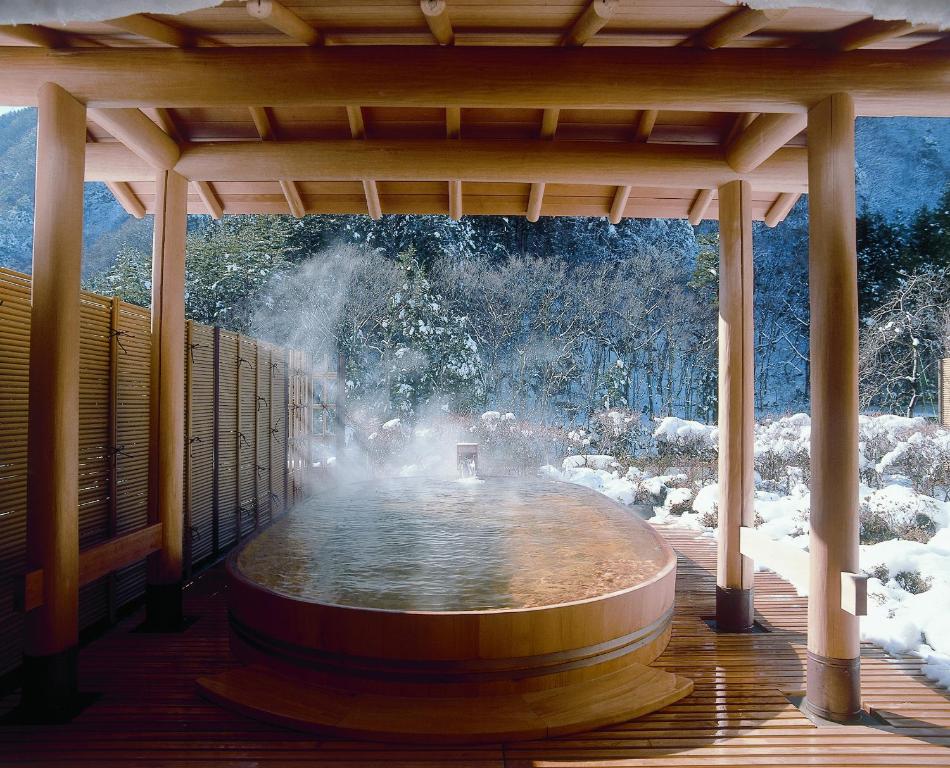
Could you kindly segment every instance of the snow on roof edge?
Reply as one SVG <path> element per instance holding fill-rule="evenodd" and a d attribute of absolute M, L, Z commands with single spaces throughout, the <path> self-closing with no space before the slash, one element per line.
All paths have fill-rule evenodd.
<path fill-rule="evenodd" d="M 950 28 L 950 2 L 946 0 L 741 0 L 725 0 L 731 4 L 736 5 L 742 4 L 758 10 L 777 9 L 812 8 L 840 11 L 867 13 L 880 20 L 905 20 L 915 24 L 937 25 L 941 30 Z"/>
<path fill-rule="evenodd" d="M 173 15 L 220 5 L 223 0 L 4 0 L 0 5 L 0 24 L 16 24 L 35 23 L 64 25 L 70 22 L 87 22 L 102 21 L 142 13 Z"/>

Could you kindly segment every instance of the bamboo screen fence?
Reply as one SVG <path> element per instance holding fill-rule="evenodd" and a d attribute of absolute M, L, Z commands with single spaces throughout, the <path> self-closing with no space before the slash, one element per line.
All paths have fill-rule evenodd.
<path fill-rule="evenodd" d="M 186 326 L 184 507 L 186 572 L 215 558 L 297 499 L 302 492 L 304 467 L 307 463 L 312 395 L 310 360 L 306 354 L 189 321 Z M 150 311 L 119 300 L 84 292 L 81 299 L 79 520 L 81 549 L 147 525 L 150 336 Z M 19 576 L 26 571 L 26 504 L 30 277 L 0 268 L 0 676 L 20 664 L 22 616 L 14 610 L 14 595 Z M 80 593 L 80 627 L 85 628 L 114 619 L 117 611 L 145 593 L 145 560 L 83 587 Z"/>

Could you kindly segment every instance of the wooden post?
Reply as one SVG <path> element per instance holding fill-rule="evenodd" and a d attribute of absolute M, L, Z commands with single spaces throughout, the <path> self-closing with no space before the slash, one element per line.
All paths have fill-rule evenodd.
<path fill-rule="evenodd" d="M 184 413 L 184 348 L 185 338 L 184 293 L 186 215 L 188 184 L 185 178 L 172 171 L 157 171 L 156 186 L 152 276 L 149 480 L 149 522 L 162 522 L 162 549 L 149 558 L 147 596 L 147 624 L 153 631 L 177 631 L 183 624 L 182 603 Z"/>
<path fill-rule="evenodd" d="M 85 141 L 85 107 L 57 84 L 45 83 L 38 91 L 38 109 L 29 377 L 27 555 L 28 570 L 42 568 L 44 575 L 44 603 L 26 615 L 24 638 L 23 708 L 41 720 L 70 712 L 77 692 L 78 578 L 79 531 L 78 524 L 80 289 Z"/>
<path fill-rule="evenodd" d="M 841 608 L 841 572 L 858 572 L 858 307 L 855 216 L 854 102 L 847 94 L 835 94 L 816 105 L 808 114 L 810 346 L 811 372 L 811 461 L 810 568 L 806 705 L 815 715 L 837 721 L 851 720 L 860 710 L 860 652 L 858 619 Z"/>
<path fill-rule="evenodd" d="M 740 553 L 741 526 L 752 526 L 754 489 L 753 470 L 754 410 L 752 215 L 751 187 L 748 181 L 734 181 L 719 187 L 720 231 L 719 338 L 719 527 L 716 605 L 717 626 L 720 631 L 739 632 L 750 630 L 754 620 L 753 597 L 753 562 Z"/>

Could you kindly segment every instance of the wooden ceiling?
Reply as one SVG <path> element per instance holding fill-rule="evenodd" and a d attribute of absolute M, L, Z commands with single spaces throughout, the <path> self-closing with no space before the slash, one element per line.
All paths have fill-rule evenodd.
<path fill-rule="evenodd" d="M 231 105 L 210 89 L 206 103 L 143 98 L 141 114 L 130 108 L 98 108 L 89 96 L 87 179 L 106 181 L 124 207 L 138 217 L 151 210 L 154 194 L 153 167 L 174 167 L 191 180 L 190 213 L 349 213 L 358 214 L 415 213 L 460 215 L 566 215 L 626 217 L 718 218 L 715 186 L 732 177 L 751 179 L 754 215 L 773 226 L 783 219 L 805 188 L 804 115 L 702 109 L 638 109 L 568 104 L 466 103 L 450 98 L 432 104 L 332 103 L 333 99 L 275 97 L 271 103 Z M 772 49 L 800 52 L 834 64 L 828 53 L 863 50 L 919 52 L 930 60 L 948 48 L 948 36 L 931 27 L 876 21 L 861 14 L 812 9 L 762 12 L 709 0 L 421 0 L 331 1 L 325 0 L 251 0 L 171 17 L 138 15 L 106 22 L 0 27 L 0 56 L 22 64 L 24 77 L 33 64 L 25 48 L 50 49 L 51 67 L 74 65 L 61 49 L 92 63 L 112 55 L 104 49 L 135 49 L 144 68 L 168 55 L 168 73 L 184 71 L 174 53 L 145 53 L 159 49 L 331 49 L 341 46 L 407 46 L 405 53 L 390 58 L 394 78 L 413 47 L 500 47 Z M 297 61 L 292 52 L 275 61 L 293 70 Z M 103 69 L 105 82 L 120 82 L 117 70 Z M 638 71 L 612 73 L 618 78 L 637 79 Z"/>

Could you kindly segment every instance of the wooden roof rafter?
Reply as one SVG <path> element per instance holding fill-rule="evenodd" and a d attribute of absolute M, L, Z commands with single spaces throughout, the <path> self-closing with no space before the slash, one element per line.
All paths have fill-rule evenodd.
<path fill-rule="evenodd" d="M 367 212 L 371 219 L 379 220 L 382 214 L 377 185 L 375 179 L 361 179 L 367 204 Z M 361 107 L 357 105 L 348 105 L 346 110 L 351 133 L 353 139 L 366 139 L 366 129 Z"/>
<path fill-rule="evenodd" d="M 300 43 L 307 46 L 316 46 L 324 43 L 320 31 L 309 24 L 292 11 L 277 0 L 248 0 L 246 7 L 247 13 L 252 17 L 265 23 Z"/>
<path fill-rule="evenodd" d="M 753 184 L 755 217 L 775 219 L 805 184 L 774 175 L 792 157 L 803 156 L 804 137 L 795 130 L 809 108 L 835 91 L 853 94 L 859 114 L 945 114 L 950 97 L 950 59 L 935 28 L 876 22 L 859 14 L 817 10 L 776 13 L 721 6 L 710 0 L 676 0 L 635 9 L 614 0 L 571 0 L 546 6 L 541 16 L 479 0 L 393 0 L 371 18 L 313 0 L 256 0 L 170 17 L 139 15 L 107 22 L 25 30 L 26 40 L 0 35 L 0 88 L 11 103 L 30 103 L 41 83 L 54 80 L 87 104 L 93 121 L 98 111 L 127 124 L 107 131 L 150 160 L 144 163 L 98 132 L 103 144 L 88 151 L 93 173 L 123 184 L 148 207 L 154 168 L 170 162 L 147 138 L 157 130 L 184 151 L 175 169 L 189 171 L 195 193 L 189 203 L 211 211 L 280 210 L 274 182 L 281 182 L 285 205 L 295 210 L 360 212 L 402 212 L 417 203 L 420 212 L 463 213 L 476 213 L 506 211 L 529 216 L 596 213 L 618 221 L 624 214 L 717 217 L 715 190 L 722 179 L 748 177 Z M 291 158 L 305 147 L 324 157 L 344 156 L 327 141 L 365 136 L 371 122 L 373 135 L 353 157 L 362 177 L 334 159 L 340 177 Z M 421 158 L 414 173 L 393 160 L 393 152 L 412 159 L 425 150 L 446 155 L 441 165 Z M 638 176 L 649 157 L 671 163 L 667 185 L 653 171 Z M 479 162 L 508 163 L 502 171 L 473 171 L 468 152 Z M 615 161 L 613 142 L 633 156 Z M 258 155 L 260 135 L 276 145 Z M 234 154 L 249 142 L 256 146 L 242 159 Z M 874 51 L 841 51 L 860 45 L 874 45 Z M 523 158 L 506 154 L 511 147 L 524 147 Z M 616 72 L 636 72 L 636 77 L 617 79 Z M 191 172 L 200 165 L 209 173 L 200 178 Z M 577 173 L 568 172 L 565 162 L 578 162 Z M 562 50 L 586 43 L 583 53 Z M 66 57 L 51 46 L 71 47 Z M 101 174 L 104 161 L 118 165 Z"/>
<path fill-rule="evenodd" d="M 268 107 L 250 107 L 249 111 L 261 141 L 266 142 L 275 142 L 278 138 Z M 297 218 L 301 218 L 307 213 L 299 190 L 295 181 L 285 177 L 277 179 L 290 213 Z"/>

